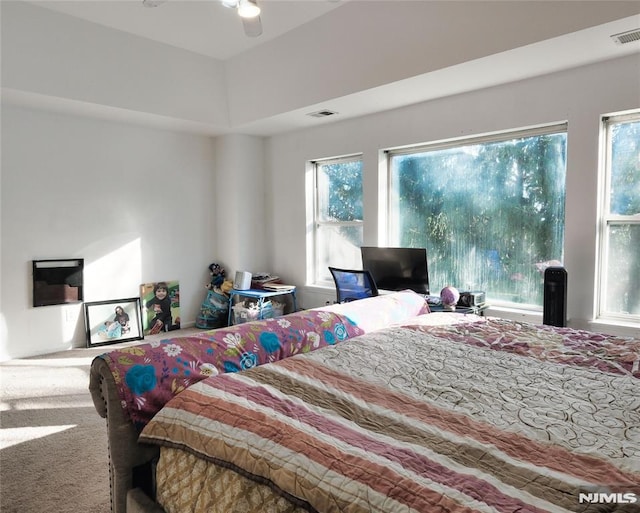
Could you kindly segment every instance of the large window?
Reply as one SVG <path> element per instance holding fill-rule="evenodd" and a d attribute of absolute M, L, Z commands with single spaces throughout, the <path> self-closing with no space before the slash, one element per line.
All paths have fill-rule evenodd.
<path fill-rule="evenodd" d="M 541 307 L 543 296 L 543 268 L 563 261 L 566 155 L 566 128 L 564 124 L 524 131 L 389 152 L 389 199 L 388 216 L 390 245 L 427 248 L 431 288 L 435 291 L 448 284 L 464 289 L 485 290 L 492 304 L 511 303 Z"/>
<path fill-rule="evenodd" d="M 359 156 L 318 161 L 313 163 L 315 184 L 314 243 L 314 283 L 328 282 L 332 280 L 327 267 L 356 268 L 360 265 L 360 248 L 363 238 L 363 199 L 362 158 Z"/>
<path fill-rule="evenodd" d="M 632 114 L 604 118 L 604 187 L 600 244 L 601 249 L 600 258 L 599 307 L 598 317 L 636 321 L 640 320 L 640 111 Z"/>

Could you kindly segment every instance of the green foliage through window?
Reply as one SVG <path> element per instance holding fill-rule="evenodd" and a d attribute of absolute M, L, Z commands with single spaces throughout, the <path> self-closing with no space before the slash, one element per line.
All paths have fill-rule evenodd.
<path fill-rule="evenodd" d="M 343 268 L 354 268 L 354 262 L 360 261 L 360 249 L 363 238 L 363 190 L 362 159 L 358 157 L 352 157 L 315 162 L 316 201 L 315 224 L 315 282 L 331 281 L 328 266 Z"/>
<path fill-rule="evenodd" d="M 317 179 L 318 183 L 319 219 L 326 221 L 361 221 L 363 217 L 362 172 L 362 160 L 352 160 L 350 161 L 340 161 L 318 165 Z"/>
<path fill-rule="evenodd" d="M 444 147 L 424 148 L 411 153 L 390 153 L 389 245 L 427 248 L 430 278 L 434 292 L 447 284 L 460 288 L 485 290 L 491 300 L 542 306 L 542 271 L 549 261 L 561 262 L 563 257 L 566 157 L 566 128 L 557 126 L 553 129 L 521 134 L 517 137 L 477 141 L 468 141 Z"/>

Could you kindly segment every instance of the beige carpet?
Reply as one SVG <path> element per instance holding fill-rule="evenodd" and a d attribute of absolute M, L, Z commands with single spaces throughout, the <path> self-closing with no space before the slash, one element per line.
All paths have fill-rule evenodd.
<path fill-rule="evenodd" d="M 0 364 L 0 513 L 26 513 L 48 511 L 59 513 L 106 513 L 110 511 L 107 455 L 106 422 L 95 410 L 88 390 L 90 364 L 94 357 L 121 345 L 85 349 L 75 349 L 50 355 L 14 360 Z M 192 329 L 180 330 L 181 334 L 202 330 Z M 145 338 L 144 343 L 159 336 Z"/>

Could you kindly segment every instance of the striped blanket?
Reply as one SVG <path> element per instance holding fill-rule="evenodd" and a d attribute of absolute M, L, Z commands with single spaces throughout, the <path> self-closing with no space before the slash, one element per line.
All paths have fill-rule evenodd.
<path fill-rule="evenodd" d="M 316 512 L 453 513 L 631 512 L 640 510 L 640 380 L 636 370 L 640 359 L 640 341 L 490 319 L 444 327 L 417 324 L 381 330 L 330 347 L 238 373 L 216 376 L 194 385 L 167 404 L 145 428 L 140 440 L 174 449 L 235 471 L 270 487 Z"/>

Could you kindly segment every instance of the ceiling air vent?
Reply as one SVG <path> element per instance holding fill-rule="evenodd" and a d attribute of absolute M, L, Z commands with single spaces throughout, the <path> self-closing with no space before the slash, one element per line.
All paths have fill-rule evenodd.
<path fill-rule="evenodd" d="M 335 115 L 338 113 L 330 110 L 320 110 L 320 111 L 309 113 L 308 116 L 319 118 L 322 118 L 330 116 Z"/>
<path fill-rule="evenodd" d="M 640 41 L 640 29 L 634 29 L 632 30 L 613 35 L 610 36 L 616 44 L 621 45 L 634 42 Z"/>

